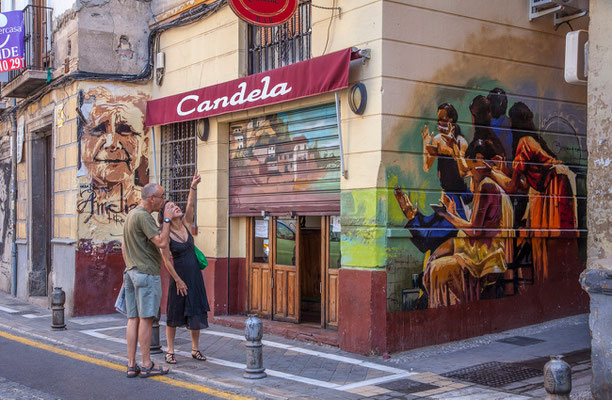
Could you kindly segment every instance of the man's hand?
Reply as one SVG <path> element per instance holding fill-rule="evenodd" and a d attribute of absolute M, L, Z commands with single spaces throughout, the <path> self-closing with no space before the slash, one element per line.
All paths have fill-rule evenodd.
<path fill-rule="evenodd" d="M 172 218 L 172 214 L 174 206 L 172 202 L 168 201 L 165 205 L 164 208 L 164 217 L 168 218 Z"/>

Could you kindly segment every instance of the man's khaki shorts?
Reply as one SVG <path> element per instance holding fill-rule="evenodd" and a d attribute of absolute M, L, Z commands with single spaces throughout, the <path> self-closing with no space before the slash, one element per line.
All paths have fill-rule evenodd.
<path fill-rule="evenodd" d="M 124 272 L 124 281 L 126 300 L 127 318 L 149 318 L 158 316 L 162 292 L 160 275 L 152 275 L 141 273 L 135 268 Z"/>

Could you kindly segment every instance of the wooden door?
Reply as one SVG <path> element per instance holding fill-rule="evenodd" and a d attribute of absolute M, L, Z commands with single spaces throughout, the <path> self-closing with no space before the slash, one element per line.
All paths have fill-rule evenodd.
<path fill-rule="evenodd" d="M 269 319 L 272 315 L 272 274 L 270 250 L 271 225 L 269 218 L 256 217 L 249 219 L 247 231 L 247 265 L 248 307 L 249 313 L 253 313 Z"/>
<path fill-rule="evenodd" d="M 322 267 L 322 326 L 325 328 L 337 329 L 338 325 L 338 272 L 341 263 L 340 242 L 340 232 L 339 217 L 332 217 L 326 216 L 322 218 L 322 228 L 321 232 L 322 238 L 322 247 L 321 251 Z"/>
<path fill-rule="evenodd" d="M 271 251 L 272 259 L 272 269 L 273 319 L 298 323 L 300 318 L 300 292 L 299 267 L 300 263 L 299 250 L 300 230 L 298 217 L 276 217 L 272 219 L 272 243 Z"/>

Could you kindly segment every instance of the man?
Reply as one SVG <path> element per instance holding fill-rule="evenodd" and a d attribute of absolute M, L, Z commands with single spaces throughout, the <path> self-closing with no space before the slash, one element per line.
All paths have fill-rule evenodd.
<path fill-rule="evenodd" d="M 165 205 L 164 212 L 165 218 L 162 225 L 161 232 L 150 213 L 160 211 L 164 203 L 164 190 L 161 186 L 154 184 L 147 184 L 142 190 L 142 198 L 138 206 L 128 213 L 124 227 L 124 239 L 122 248 L 126 269 L 124 273 L 124 281 L 128 321 L 127 326 L 127 340 L 128 360 L 127 377 L 132 378 L 138 376 L 145 377 L 168 374 L 169 369 L 155 366 L 150 357 L 150 348 L 153 319 L 158 314 L 161 298 L 161 291 L 160 268 L 162 261 L 159 249 L 167 246 L 169 242 L 170 218 L 180 214 L 180 210 L 169 203 Z M 141 368 L 136 363 L 136 353 L 138 341 L 140 345 L 142 361 Z"/>

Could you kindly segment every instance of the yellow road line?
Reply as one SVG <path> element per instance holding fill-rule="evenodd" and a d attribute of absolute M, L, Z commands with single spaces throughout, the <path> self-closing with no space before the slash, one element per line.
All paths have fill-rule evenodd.
<path fill-rule="evenodd" d="M 11 334 L 0 330 L 0 336 L 23 344 L 82 361 L 115 370 L 125 372 L 126 367 L 122 365 L 102 360 L 70 351 L 29 339 Z M 146 379 L 152 379 L 173 386 L 192 390 L 211 395 L 220 398 L 230 400 L 252 400 L 252 398 L 242 396 L 218 390 L 202 385 L 194 384 L 173 379 L 166 376 L 155 376 Z"/>

